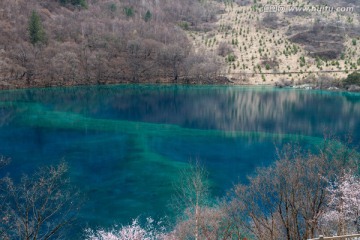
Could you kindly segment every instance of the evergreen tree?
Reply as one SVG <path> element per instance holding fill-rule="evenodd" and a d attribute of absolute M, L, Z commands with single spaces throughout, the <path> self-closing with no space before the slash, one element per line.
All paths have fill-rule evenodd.
<path fill-rule="evenodd" d="M 132 17 L 134 14 L 133 8 L 131 7 L 125 7 L 124 10 L 125 15 L 128 17 Z"/>
<path fill-rule="evenodd" d="M 145 22 L 147 22 L 151 20 L 152 16 L 151 12 L 148 10 L 147 11 L 144 17 Z"/>
<path fill-rule="evenodd" d="M 75 6 L 79 6 L 85 8 L 87 7 L 86 0 L 61 0 L 59 1 L 63 4 L 71 4 Z"/>
<path fill-rule="evenodd" d="M 30 18 L 28 32 L 29 30 L 30 42 L 34 45 L 38 43 L 44 43 L 46 38 L 45 36 L 45 32 L 43 28 L 39 14 L 35 11 L 33 11 Z"/>

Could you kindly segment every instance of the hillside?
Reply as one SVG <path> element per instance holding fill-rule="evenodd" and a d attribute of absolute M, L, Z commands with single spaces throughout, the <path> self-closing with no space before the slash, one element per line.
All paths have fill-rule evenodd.
<path fill-rule="evenodd" d="M 175 82 L 188 76 L 202 76 L 209 78 L 217 71 L 218 67 L 211 58 L 201 54 L 195 54 L 183 28 L 201 27 L 203 23 L 215 20 L 217 8 L 212 3 L 188 0 L 181 3 L 166 0 L 148 1 L 68 1 L 5 0 L 0 2 L 0 72 L 1 86 L 6 87 L 40 86 L 86 84 L 103 83 L 160 81 Z M 32 20 L 34 34 L 39 36 L 30 37 L 30 24 Z M 196 66 L 195 62 L 202 62 L 203 67 Z"/>
<path fill-rule="evenodd" d="M 293 0 L 286 3 L 287 7 L 316 6 L 321 3 L 330 6 L 353 7 L 352 11 L 290 11 L 264 12 L 264 6 L 283 6 L 281 0 L 237 0 L 215 1 L 207 0 L 195 1 L 189 0 L 181 1 L 160 0 L 150 1 L 138 0 L 134 1 L 56 0 L 41 1 L 31 0 L 2 0 L 0 6 L 0 87 L 7 88 L 43 86 L 119 83 L 124 82 L 224 83 L 247 84 L 274 84 L 278 82 L 311 82 L 324 80 L 328 83 L 337 82 L 360 66 L 360 45 L 359 9 L 356 5 L 356 0 L 344 0 L 334 3 L 329 0 Z M 33 23 L 34 31 L 30 34 L 30 24 Z"/>
<path fill-rule="evenodd" d="M 225 4 L 224 11 L 220 16 L 213 29 L 206 33 L 190 32 L 189 34 L 192 38 L 196 47 L 203 47 L 209 52 L 219 56 L 219 60 L 226 64 L 222 69 L 222 73 L 227 76 L 234 82 L 240 84 L 272 84 L 278 81 L 311 82 L 316 81 L 335 82 L 347 76 L 348 72 L 352 72 L 360 67 L 360 54 L 359 47 L 360 27 L 359 8 L 354 0 L 333 1 L 315 0 L 308 1 L 298 0 L 285 2 L 261 0 L 256 1 L 238 0 L 234 2 L 229 1 Z M 319 6 L 343 7 L 342 11 L 331 11 L 319 8 Z M 322 11 L 296 11 L 296 7 L 303 8 L 314 7 Z M 274 12 L 264 12 L 264 7 L 275 6 Z M 290 10 L 293 6 L 293 11 L 286 10 L 280 11 L 283 6 Z"/>

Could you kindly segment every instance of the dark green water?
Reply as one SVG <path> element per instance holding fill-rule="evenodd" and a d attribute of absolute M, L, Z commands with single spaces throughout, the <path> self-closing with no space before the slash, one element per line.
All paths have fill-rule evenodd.
<path fill-rule="evenodd" d="M 40 166 L 58 163 L 62 158 L 70 164 L 70 176 L 74 185 L 80 189 L 87 199 L 79 217 L 80 227 L 89 226 L 93 227 L 98 226 L 106 227 L 116 224 L 126 224 L 139 215 L 158 217 L 171 214 L 166 206 L 169 202 L 173 186 L 178 180 L 179 169 L 188 167 L 188 160 L 199 158 L 209 170 L 213 196 L 222 196 L 235 182 L 246 182 L 246 175 L 252 174 L 256 167 L 269 165 L 276 159 L 275 146 L 282 148 L 283 144 L 296 142 L 305 147 L 311 148 L 320 142 L 324 132 L 329 132 L 340 137 L 351 132 L 355 144 L 360 143 L 360 95 L 356 94 L 278 89 L 267 87 L 187 86 L 169 86 L 123 85 L 119 86 L 85 87 L 5 91 L 0 92 L 0 154 L 12 158 L 12 165 L 6 169 L 15 179 L 23 173 L 30 173 Z"/>

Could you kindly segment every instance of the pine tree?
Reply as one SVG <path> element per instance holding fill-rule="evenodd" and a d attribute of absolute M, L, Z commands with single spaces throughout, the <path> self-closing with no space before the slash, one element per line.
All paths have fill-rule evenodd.
<path fill-rule="evenodd" d="M 131 7 L 125 7 L 124 10 L 126 16 L 128 17 L 132 17 L 134 14 L 133 8 Z"/>
<path fill-rule="evenodd" d="M 74 5 L 80 6 L 84 8 L 87 8 L 87 4 L 85 0 L 73 0 L 70 2 Z"/>
<path fill-rule="evenodd" d="M 30 42 L 34 45 L 38 43 L 44 43 L 46 38 L 45 37 L 45 32 L 43 28 L 39 14 L 35 11 L 33 11 L 29 22 L 29 30 L 28 28 L 30 38 Z"/>
<path fill-rule="evenodd" d="M 147 22 L 151 20 L 152 16 L 151 12 L 148 10 L 147 11 L 144 17 L 145 22 Z"/>
<path fill-rule="evenodd" d="M 63 4 L 71 4 L 75 6 L 79 6 L 85 8 L 87 8 L 87 5 L 86 0 L 61 0 L 59 1 Z"/>

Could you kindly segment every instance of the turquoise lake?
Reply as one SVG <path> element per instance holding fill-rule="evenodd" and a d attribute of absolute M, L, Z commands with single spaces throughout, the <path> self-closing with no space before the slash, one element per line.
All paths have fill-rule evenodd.
<path fill-rule="evenodd" d="M 199 159 L 208 170 L 213 197 L 222 196 L 236 183 L 241 182 L 246 183 L 246 176 L 253 174 L 255 167 L 270 165 L 276 158 L 276 147 L 280 148 L 289 143 L 296 143 L 306 148 L 312 148 L 321 142 L 324 133 L 330 133 L 342 139 L 350 133 L 355 145 L 360 143 L 360 94 L 353 93 L 280 89 L 268 87 L 201 86 L 152 85 L 121 85 L 117 86 L 101 86 L 0 91 L 0 155 L 12 158 L 11 165 L 0 171 L 1 176 L 7 173 L 17 179 L 24 173 L 31 173 L 39 167 L 58 163 L 64 159 L 70 166 L 69 176 L 74 186 L 78 188 L 85 197 L 86 201 L 80 213 L 78 230 L 85 227 L 109 227 L 115 224 L 126 224 L 139 215 L 157 218 L 172 214 L 168 207 L 173 193 L 173 186 L 179 179 L 179 170 L 187 168 L 190 160 Z"/>

